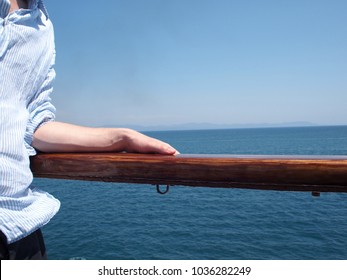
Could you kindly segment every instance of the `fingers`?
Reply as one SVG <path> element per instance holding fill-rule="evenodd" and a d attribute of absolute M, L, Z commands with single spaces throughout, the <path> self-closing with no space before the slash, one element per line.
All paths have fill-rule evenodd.
<path fill-rule="evenodd" d="M 159 140 L 153 138 L 149 138 L 147 143 L 146 139 L 142 144 L 145 145 L 141 147 L 144 148 L 145 153 L 156 153 L 166 155 L 172 155 L 179 154 L 179 152 L 174 148 L 170 145 L 166 143 Z"/>
<path fill-rule="evenodd" d="M 166 144 L 166 147 L 162 149 L 163 150 L 159 153 L 170 155 L 176 155 L 180 153 L 174 148 L 168 144 L 164 143 Z"/>
<path fill-rule="evenodd" d="M 128 132 L 127 143 L 126 147 L 127 147 L 126 151 L 130 152 L 145 153 L 154 153 L 166 155 L 174 155 L 179 154 L 179 152 L 169 144 L 157 139 L 150 137 L 138 132 L 131 130 L 129 131 Z"/>

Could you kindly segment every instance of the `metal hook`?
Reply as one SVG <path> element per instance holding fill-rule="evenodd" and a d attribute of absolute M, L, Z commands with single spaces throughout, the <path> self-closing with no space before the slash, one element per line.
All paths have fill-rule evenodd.
<path fill-rule="evenodd" d="M 163 195 L 167 193 L 169 191 L 170 185 L 166 185 L 166 188 L 163 192 L 160 188 L 160 185 L 158 184 L 157 183 L 156 188 L 158 193 Z"/>

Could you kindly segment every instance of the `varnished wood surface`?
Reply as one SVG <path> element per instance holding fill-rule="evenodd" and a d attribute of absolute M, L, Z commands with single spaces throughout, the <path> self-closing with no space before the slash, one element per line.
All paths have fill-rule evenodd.
<path fill-rule="evenodd" d="M 234 188 L 241 188 L 271 190 L 323 192 L 347 192 L 347 156 L 288 156 L 234 155 L 186 155 L 170 156 L 122 153 L 72 153 L 58 154 L 40 154 L 31 158 L 31 166 L 34 176 L 48 178 L 135 183 L 145 184 L 174 185 Z"/>

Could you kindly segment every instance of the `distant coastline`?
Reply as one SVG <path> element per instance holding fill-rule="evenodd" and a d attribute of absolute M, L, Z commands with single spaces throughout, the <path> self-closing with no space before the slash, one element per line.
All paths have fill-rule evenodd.
<path fill-rule="evenodd" d="M 272 128 L 301 127 L 324 126 L 328 126 L 314 123 L 301 121 L 302 122 L 295 122 L 273 123 L 265 123 L 243 124 L 224 124 L 202 123 L 190 123 L 170 125 L 151 125 L 147 126 L 143 125 L 130 125 L 132 124 L 124 125 L 106 125 L 106 127 L 125 127 L 134 129 L 140 131 L 173 131 L 178 130 L 176 131 L 183 130 L 202 130 L 225 129 L 232 129 L 255 128 Z"/>

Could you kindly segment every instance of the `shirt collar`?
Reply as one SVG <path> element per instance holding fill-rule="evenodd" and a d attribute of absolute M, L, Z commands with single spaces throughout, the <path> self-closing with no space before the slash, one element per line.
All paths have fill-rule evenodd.
<path fill-rule="evenodd" d="M 30 9 L 34 9 L 37 7 L 44 13 L 47 18 L 48 18 L 48 13 L 43 2 L 43 0 L 28 0 L 28 8 Z M 10 0 L 0 0 L 0 18 L 4 18 L 8 15 L 10 8 Z"/>
<path fill-rule="evenodd" d="M 43 0 L 28 0 L 28 8 L 31 9 L 39 8 L 44 14 L 48 20 L 49 16 L 47 10 L 43 2 Z"/>

